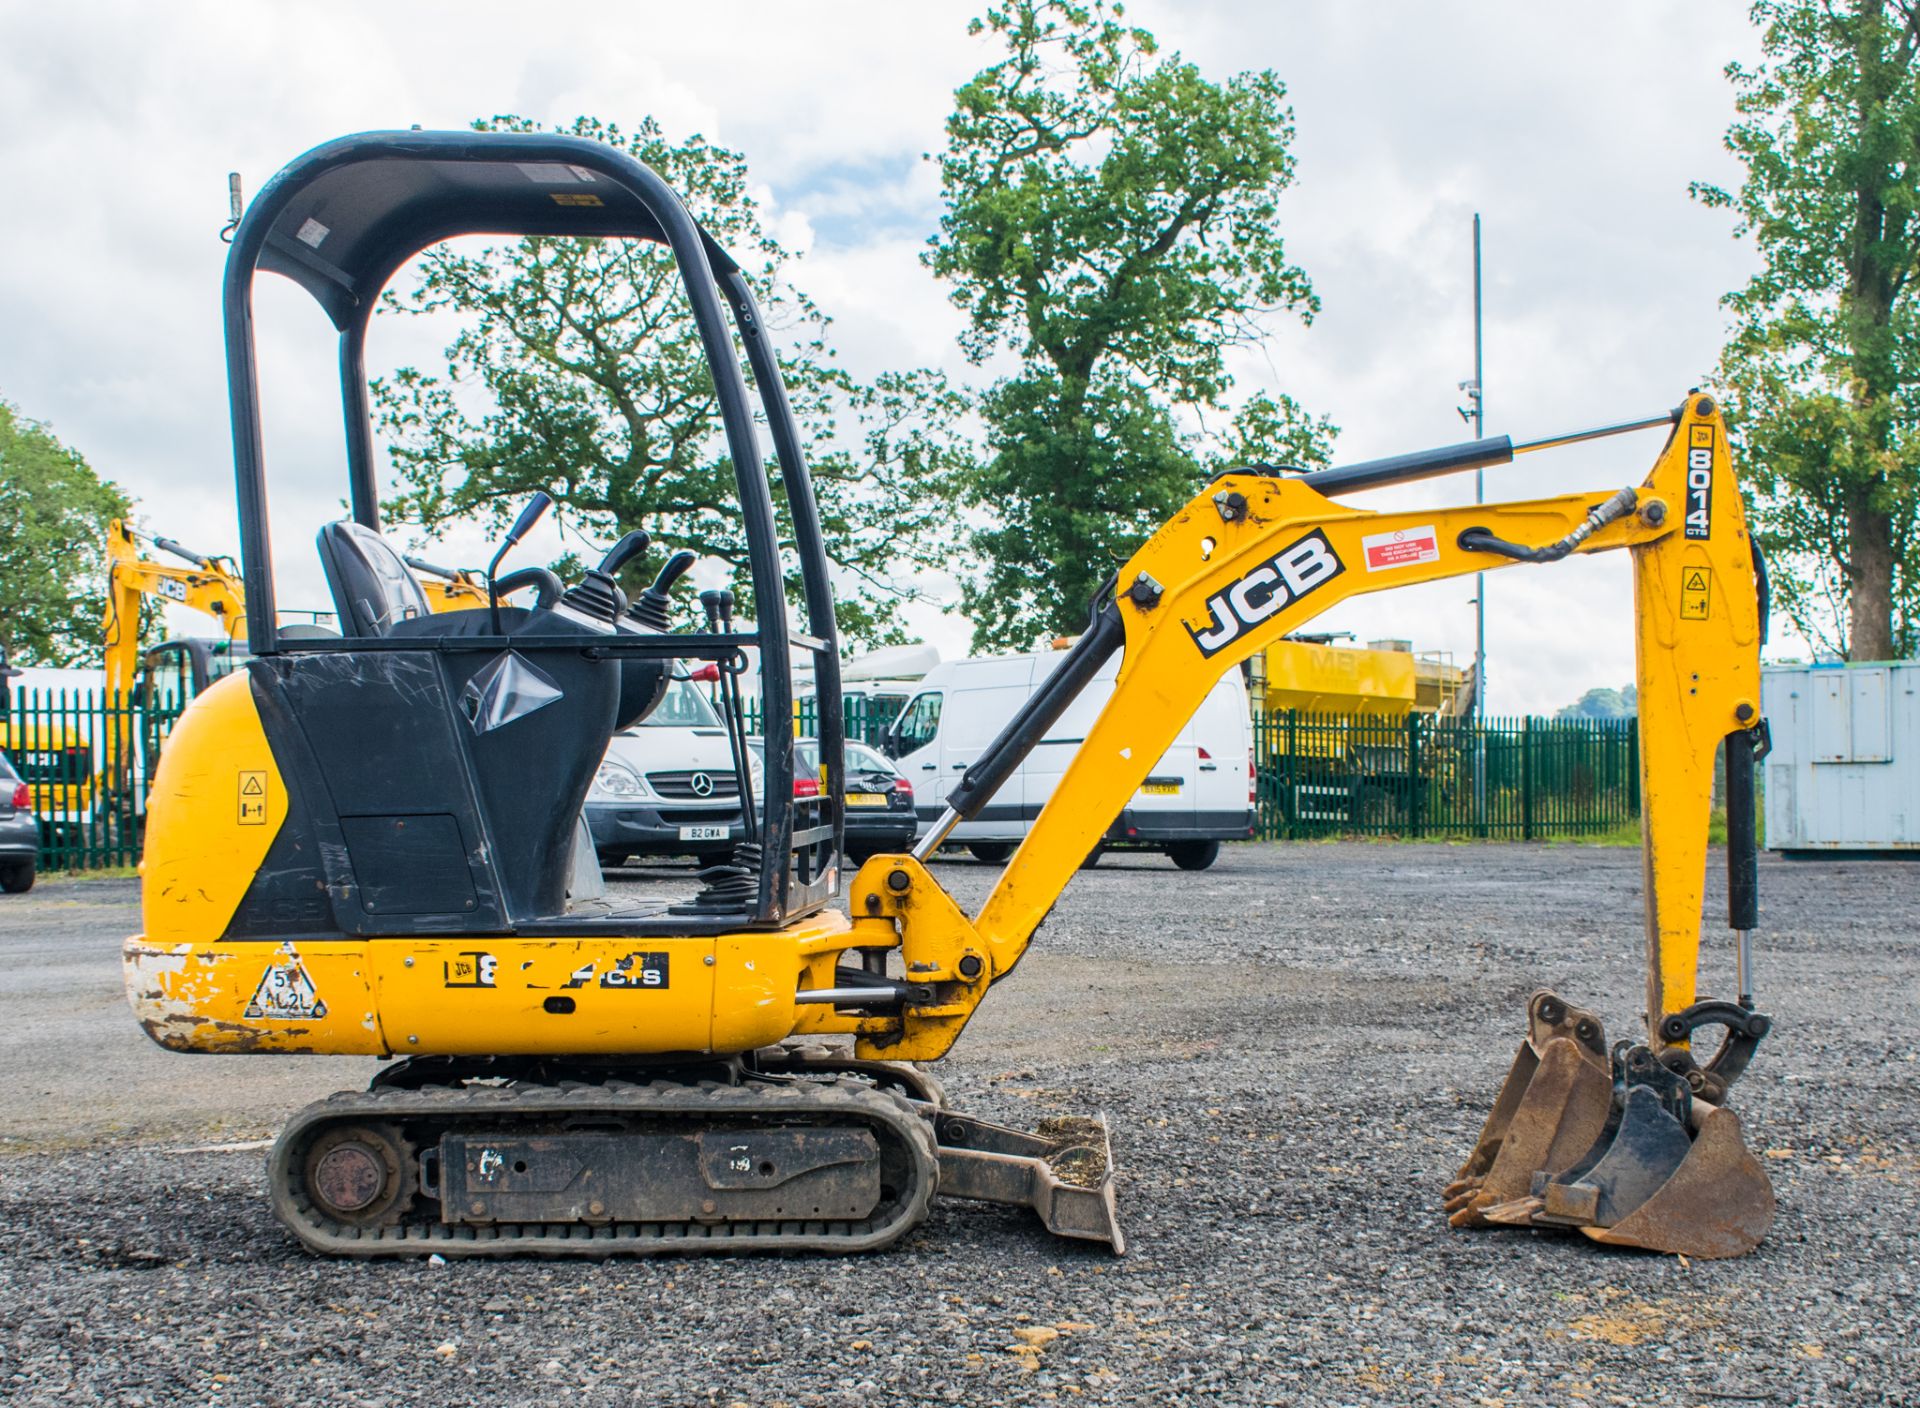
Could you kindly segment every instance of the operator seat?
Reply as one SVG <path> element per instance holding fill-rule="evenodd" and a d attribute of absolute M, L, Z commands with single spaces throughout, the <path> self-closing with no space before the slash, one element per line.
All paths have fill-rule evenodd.
<path fill-rule="evenodd" d="M 552 610 L 515 608 L 434 612 L 405 561 L 380 534 L 351 519 L 325 524 L 317 538 L 319 553 L 347 641 L 383 640 L 403 649 L 293 650 L 254 664 L 271 735 L 285 722 L 286 754 L 311 761 L 310 785 L 290 784 L 289 845 L 305 836 L 305 871 L 286 870 L 299 894 L 326 888 L 336 923 L 346 933 L 444 933 L 453 924 L 486 928 L 565 920 L 576 828 L 586 794 L 616 723 L 651 709 L 664 689 L 667 661 L 596 659 L 575 645 L 548 646 L 545 639 L 577 637 L 578 623 Z M 458 647 L 457 638 L 502 636 L 512 644 Z"/>
<path fill-rule="evenodd" d="M 338 612 L 343 634 L 350 637 L 382 637 L 390 634 L 396 622 L 426 617 L 431 614 L 423 589 L 400 555 L 379 533 L 349 519 L 324 524 L 316 540 L 323 569 Z"/>

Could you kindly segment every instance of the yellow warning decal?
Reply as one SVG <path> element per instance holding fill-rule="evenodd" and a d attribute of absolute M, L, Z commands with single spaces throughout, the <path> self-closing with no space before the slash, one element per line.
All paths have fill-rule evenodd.
<path fill-rule="evenodd" d="M 263 770 L 243 770 L 239 772 L 238 793 L 238 822 L 242 825 L 265 825 L 267 818 L 267 772 Z"/>
<path fill-rule="evenodd" d="M 579 207 L 602 207 L 604 203 L 599 196 L 589 193 L 551 192 L 550 197 L 557 205 Z"/>
<path fill-rule="evenodd" d="M 1679 615 L 1682 620 L 1704 621 L 1708 619 L 1710 603 L 1710 575 L 1706 567 L 1688 566 L 1682 569 L 1680 608 Z"/>

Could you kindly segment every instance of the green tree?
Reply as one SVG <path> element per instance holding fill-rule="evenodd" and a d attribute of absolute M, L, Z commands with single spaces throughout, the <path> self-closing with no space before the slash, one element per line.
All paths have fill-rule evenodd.
<path fill-rule="evenodd" d="M 52 666 L 98 665 L 103 649 L 105 534 L 109 520 L 130 515 L 131 500 L 116 484 L 101 479 L 78 452 L 62 444 L 45 425 L 23 418 L 12 404 L 0 400 L 0 643 L 13 663 Z"/>
<path fill-rule="evenodd" d="M 1755 0 L 1750 13 L 1762 32 L 1764 60 L 1756 66 L 1729 65 L 1738 115 L 1726 142 L 1747 170 L 1737 193 L 1698 183 L 1694 193 L 1711 206 L 1731 209 L 1762 255 L 1763 268 L 1725 301 L 1734 323 L 1718 372 L 1752 489 L 1756 536 L 1769 558 L 1776 600 L 1807 640 L 1850 659 L 1905 657 L 1920 644 L 1920 324 L 1911 283 L 1920 261 L 1920 68 L 1920 6 L 1899 0 Z"/>
<path fill-rule="evenodd" d="M 645 527 L 662 547 L 628 571 L 629 586 L 643 583 L 668 549 L 688 548 L 731 565 L 743 615 L 753 614 L 744 532 L 710 372 L 672 258 L 662 245 L 644 241 L 534 237 L 480 248 L 440 246 L 422 257 L 413 287 L 386 295 L 384 310 L 407 315 L 453 314 L 460 324 L 437 373 L 407 366 L 373 384 L 377 416 L 401 485 L 387 511 L 436 533 L 455 521 L 479 518 L 503 527 L 530 492 L 547 489 L 568 527 L 604 546 L 632 528 Z M 966 401 L 932 372 L 900 372 L 862 384 L 837 365 L 827 341 L 829 321 L 786 276 L 793 257 L 762 227 L 743 158 L 697 136 L 671 143 L 651 118 L 631 131 L 583 117 L 564 130 L 624 149 L 657 170 L 720 244 L 746 268 L 775 341 L 816 490 L 829 555 L 838 569 L 839 629 L 851 642 L 882 643 L 900 639 L 896 605 L 912 593 L 911 572 L 940 558 L 941 526 L 953 513 L 943 483 L 967 454 L 956 425 Z M 477 126 L 527 132 L 535 123 L 502 116 Z"/>
<path fill-rule="evenodd" d="M 1597 719 L 1608 720 L 1628 718 L 1637 716 L 1637 693 L 1635 685 L 1630 684 L 1618 689 L 1597 686 L 1585 692 L 1578 701 L 1557 711 L 1555 715 L 1556 719 Z"/>
<path fill-rule="evenodd" d="M 1012 0 L 970 26 L 1000 42 L 1006 55 L 959 88 L 939 164 L 946 210 L 926 258 L 970 320 L 962 346 L 976 364 L 1010 350 L 1021 364 L 983 396 L 988 456 L 968 483 L 967 500 L 985 521 L 972 534 L 977 569 L 963 581 L 963 608 L 975 623 L 975 647 L 1024 647 L 1041 635 L 1080 629 L 1091 593 L 1216 468 L 1229 461 L 1324 462 L 1335 430 L 1287 397 L 1257 396 L 1235 415 L 1229 408 L 1226 348 L 1259 339 L 1266 316 L 1284 310 L 1308 322 L 1319 305 L 1306 274 L 1288 261 L 1277 227 L 1278 198 L 1292 179 L 1292 118 L 1280 80 L 1268 70 L 1212 81 L 1178 55 L 1159 57 L 1154 39 L 1108 0 Z"/>

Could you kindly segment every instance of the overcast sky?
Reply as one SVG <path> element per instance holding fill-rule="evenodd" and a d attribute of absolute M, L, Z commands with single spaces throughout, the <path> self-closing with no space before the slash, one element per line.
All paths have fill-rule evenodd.
<path fill-rule="evenodd" d="M 921 154 L 938 148 L 952 90 L 991 58 L 965 28 L 978 3 L 570 3 L 107 3 L 0 0 L 0 392 L 137 495 L 146 527 L 221 553 L 237 550 L 218 305 L 227 171 L 240 170 L 249 192 L 305 148 L 354 129 L 455 126 L 507 111 L 558 124 L 584 112 L 629 125 L 651 112 L 674 138 L 696 131 L 745 153 L 781 239 L 806 252 L 797 277 L 833 317 L 840 353 L 857 373 L 928 364 L 971 376 L 954 343 L 961 319 L 916 259 L 938 216 L 937 179 Z M 1487 428 L 1519 438 L 1664 410 L 1709 371 L 1725 325 L 1718 298 L 1744 281 L 1754 261 L 1725 216 L 1688 199 L 1689 180 L 1737 181 L 1722 138 L 1733 111 L 1723 65 L 1758 50 L 1742 4 L 1711 0 L 1595 6 L 1195 0 L 1134 5 L 1131 14 L 1214 76 L 1271 66 L 1289 86 L 1298 126 L 1298 181 L 1282 206 L 1282 232 L 1325 303 L 1321 316 L 1235 358 L 1240 391 L 1283 389 L 1341 426 L 1340 461 L 1463 440 L 1456 383 L 1472 371 L 1470 217 L 1485 216 Z M 344 491 L 332 340 L 321 314 L 289 285 L 267 277 L 259 301 L 281 604 L 326 605 L 311 538 Z M 1549 712 L 1592 686 L 1631 679 L 1630 585 L 1623 556 L 1502 572 L 1488 588 L 1490 709 Z M 1468 581 L 1402 591 L 1337 606 L 1318 624 L 1472 657 L 1472 586 Z M 1523 461 L 1488 475 L 1490 499 L 1637 483 L 1660 445 L 1645 435 Z M 1368 497 L 1369 506 L 1458 501 L 1473 492 L 1470 476 Z M 375 327 L 376 362 L 431 358 L 421 333 L 388 323 Z M 951 655 L 965 652 L 966 624 L 927 608 L 912 622 Z M 478 536 L 445 552 L 477 561 Z"/>

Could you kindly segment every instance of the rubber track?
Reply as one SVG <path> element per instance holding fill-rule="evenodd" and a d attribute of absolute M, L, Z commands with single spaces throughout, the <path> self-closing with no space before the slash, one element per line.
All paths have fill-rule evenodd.
<path fill-rule="evenodd" d="M 268 1176 L 275 1215 L 310 1249 L 324 1254 L 362 1258 L 440 1255 L 446 1257 L 695 1255 L 873 1251 L 890 1245 L 924 1220 L 938 1184 L 938 1157 L 932 1128 L 901 1095 L 854 1081 L 732 1085 L 609 1082 L 537 1085 L 438 1087 L 341 1092 L 303 1108 L 290 1120 L 268 1156 Z M 376 1121 L 408 1126 L 431 1120 L 437 1133 L 512 1133 L 518 1123 L 543 1124 L 576 1115 L 684 1118 L 695 1129 L 716 1118 L 732 1122 L 864 1124 L 882 1141 L 903 1150 L 913 1178 L 909 1187 L 861 1221 L 622 1222 L 449 1225 L 415 1216 L 392 1226 L 360 1228 L 337 1222 L 315 1208 L 296 1175 L 310 1140 L 336 1124 Z"/>

